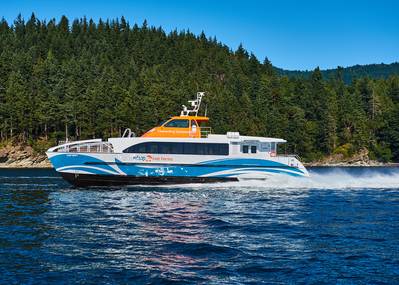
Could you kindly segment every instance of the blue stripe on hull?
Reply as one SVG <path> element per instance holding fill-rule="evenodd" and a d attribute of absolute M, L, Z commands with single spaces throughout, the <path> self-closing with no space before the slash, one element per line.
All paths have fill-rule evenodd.
<path fill-rule="evenodd" d="M 290 167 L 284 164 L 268 160 L 254 159 L 225 159 L 202 162 L 198 165 L 170 164 L 163 164 L 127 163 L 123 163 L 117 160 L 110 164 L 97 158 L 82 154 L 59 154 L 50 159 L 54 167 L 60 172 L 67 171 L 65 172 L 83 171 L 88 174 L 105 175 L 155 177 L 166 177 L 170 176 L 177 177 L 233 177 L 244 174 L 249 174 L 255 172 L 286 174 L 292 176 L 303 176 L 303 172 L 296 168 Z"/>

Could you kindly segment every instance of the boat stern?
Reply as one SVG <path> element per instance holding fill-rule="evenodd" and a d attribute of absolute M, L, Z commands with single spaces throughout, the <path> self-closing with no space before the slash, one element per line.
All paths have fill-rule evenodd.
<path fill-rule="evenodd" d="M 102 162 L 102 156 L 105 154 L 113 153 L 113 149 L 112 145 L 108 142 L 104 142 L 100 139 L 95 139 L 93 140 L 88 140 L 65 143 L 51 148 L 47 150 L 46 154 L 52 165 L 58 173 L 62 171 L 75 173 L 82 172 L 87 172 L 86 168 L 89 169 L 89 168 L 93 169 L 99 167 L 90 167 L 85 164 L 91 162 Z"/>

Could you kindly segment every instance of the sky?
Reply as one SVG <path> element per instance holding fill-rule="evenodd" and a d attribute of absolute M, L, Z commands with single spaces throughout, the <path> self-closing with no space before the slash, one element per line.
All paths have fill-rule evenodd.
<path fill-rule="evenodd" d="M 243 0 L 239 1 L 233 0 L 166 0 L 162 1 L 148 0 L 107 0 L 70 0 L 66 1 L 44 0 L 0 0 L 0 15 L 11 24 L 19 13 L 27 20 L 33 12 L 41 20 L 58 19 L 64 14 L 70 19 L 84 17 L 98 19 L 111 19 L 123 16 L 131 23 L 141 24 L 146 19 L 149 25 L 164 27 L 165 31 L 188 29 L 198 35 L 203 30 L 207 36 L 215 37 L 235 51 L 240 43 L 250 52 L 254 53 L 261 62 L 267 57 L 275 66 L 291 70 L 312 70 L 318 66 L 323 69 L 359 64 L 390 63 L 399 61 L 399 0 L 319 0 L 304 0 L 300 1 L 288 0 Z"/>

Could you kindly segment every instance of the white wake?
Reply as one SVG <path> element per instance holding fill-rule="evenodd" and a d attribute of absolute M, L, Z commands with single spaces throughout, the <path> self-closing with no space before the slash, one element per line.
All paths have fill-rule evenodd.
<path fill-rule="evenodd" d="M 366 169 L 358 173 L 344 169 L 333 169 L 326 171 L 310 171 L 310 177 L 306 178 L 302 177 L 298 178 L 285 175 L 277 175 L 265 180 L 248 180 L 236 182 L 232 182 L 205 184 L 170 185 L 161 186 L 164 187 L 194 188 L 222 189 L 239 188 L 250 190 L 271 189 L 365 189 L 384 189 L 399 188 L 399 167 L 398 169 L 385 172 L 380 170 Z"/>

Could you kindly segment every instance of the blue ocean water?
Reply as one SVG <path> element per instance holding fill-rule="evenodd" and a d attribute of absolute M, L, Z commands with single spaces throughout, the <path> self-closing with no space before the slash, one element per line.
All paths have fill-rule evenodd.
<path fill-rule="evenodd" d="M 399 168 L 312 168 L 310 179 L 278 179 L 265 182 L 244 182 L 221 184 L 149 187 L 92 188 L 88 189 L 73 188 L 51 170 L 26 170 L 0 169 L 0 284 L 259 284 L 399 284 Z"/>

